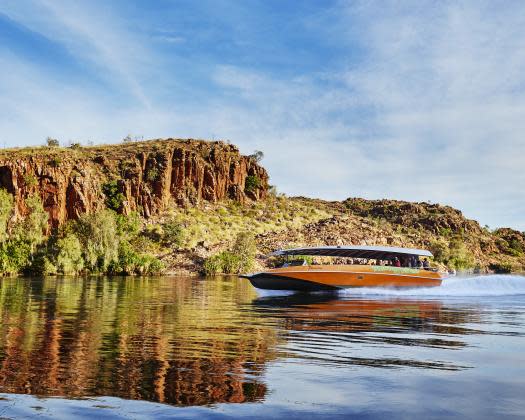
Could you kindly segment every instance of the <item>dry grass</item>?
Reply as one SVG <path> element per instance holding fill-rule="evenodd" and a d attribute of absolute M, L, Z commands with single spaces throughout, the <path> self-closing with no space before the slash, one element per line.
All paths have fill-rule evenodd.
<path fill-rule="evenodd" d="M 248 231 L 255 235 L 271 232 L 278 232 L 288 230 L 298 229 L 308 224 L 331 216 L 326 210 L 300 200 L 293 200 L 283 197 L 272 197 L 265 201 L 244 205 L 231 201 L 200 207 L 186 208 L 174 208 L 162 217 L 166 219 L 172 219 L 183 226 L 184 238 L 181 245 L 181 249 L 192 249 L 202 242 L 208 247 L 220 244 L 231 244 L 240 232 Z"/>

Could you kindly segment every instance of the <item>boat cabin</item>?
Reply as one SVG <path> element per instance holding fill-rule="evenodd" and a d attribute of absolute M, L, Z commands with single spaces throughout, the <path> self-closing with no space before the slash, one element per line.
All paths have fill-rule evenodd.
<path fill-rule="evenodd" d="M 352 259 L 352 263 L 355 264 L 355 260 L 375 260 L 375 265 L 388 265 L 402 267 L 430 269 L 428 260 L 421 261 L 419 257 L 433 257 L 432 253 L 428 250 L 382 246 L 324 246 L 322 247 L 315 247 L 297 248 L 275 251 L 269 256 L 286 256 L 284 257 L 303 256 L 336 257 Z M 285 262 L 285 266 L 296 265 L 304 265 L 307 263 L 303 260 L 294 260 Z"/>

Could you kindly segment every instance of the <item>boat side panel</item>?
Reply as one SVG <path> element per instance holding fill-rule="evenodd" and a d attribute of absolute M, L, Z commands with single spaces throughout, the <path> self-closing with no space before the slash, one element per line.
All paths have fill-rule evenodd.
<path fill-rule="evenodd" d="M 340 288 L 338 287 L 305 280 L 273 275 L 265 273 L 263 273 L 250 276 L 247 277 L 253 286 L 259 289 L 278 290 L 312 291 L 329 290 L 336 290 Z"/>
<path fill-rule="evenodd" d="M 372 266 L 352 266 L 350 271 L 348 267 L 320 266 L 309 266 L 307 267 L 289 267 L 281 269 L 274 269 L 267 273 L 282 278 L 302 280 L 316 283 L 320 285 L 330 286 L 338 288 L 355 287 L 425 287 L 440 286 L 442 279 L 439 273 L 422 270 L 412 269 L 402 270 L 390 270 L 386 269 L 379 271 L 374 271 Z"/>

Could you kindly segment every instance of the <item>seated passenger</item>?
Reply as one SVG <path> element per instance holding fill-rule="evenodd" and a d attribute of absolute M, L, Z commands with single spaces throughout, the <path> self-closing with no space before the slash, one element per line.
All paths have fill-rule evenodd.
<path fill-rule="evenodd" d="M 396 257 L 395 256 L 394 262 L 394 266 L 397 267 L 401 267 L 401 265 L 400 260 Z"/>
<path fill-rule="evenodd" d="M 427 269 L 431 267 L 430 266 L 429 262 L 427 258 L 426 257 L 423 261 L 423 268 Z"/>

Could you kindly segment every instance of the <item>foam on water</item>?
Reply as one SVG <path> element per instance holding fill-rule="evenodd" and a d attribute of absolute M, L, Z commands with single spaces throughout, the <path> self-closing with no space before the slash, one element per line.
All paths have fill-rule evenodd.
<path fill-rule="evenodd" d="M 464 277 L 454 277 L 445 279 L 440 287 L 422 288 L 418 288 L 405 290 L 397 289 L 373 288 L 357 288 L 342 290 L 340 293 L 344 295 L 383 295 L 406 296 L 492 296 L 525 295 L 525 276 L 513 275 L 485 275 L 487 276 Z"/>
<path fill-rule="evenodd" d="M 422 288 L 407 289 L 367 288 L 356 288 L 341 290 L 337 292 L 342 296 L 384 295 L 393 296 L 463 296 L 467 297 L 472 296 L 494 296 L 525 295 L 525 276 L 515 275 L 486 275 L 484 276 L 462 277 L 452 277 L 444 280 L 440 287 Z M 295 291 L 275 290 L 266 290 L 256 289 L 259 297 L 280 296 L 290 295 L 296 293 Z"/>

